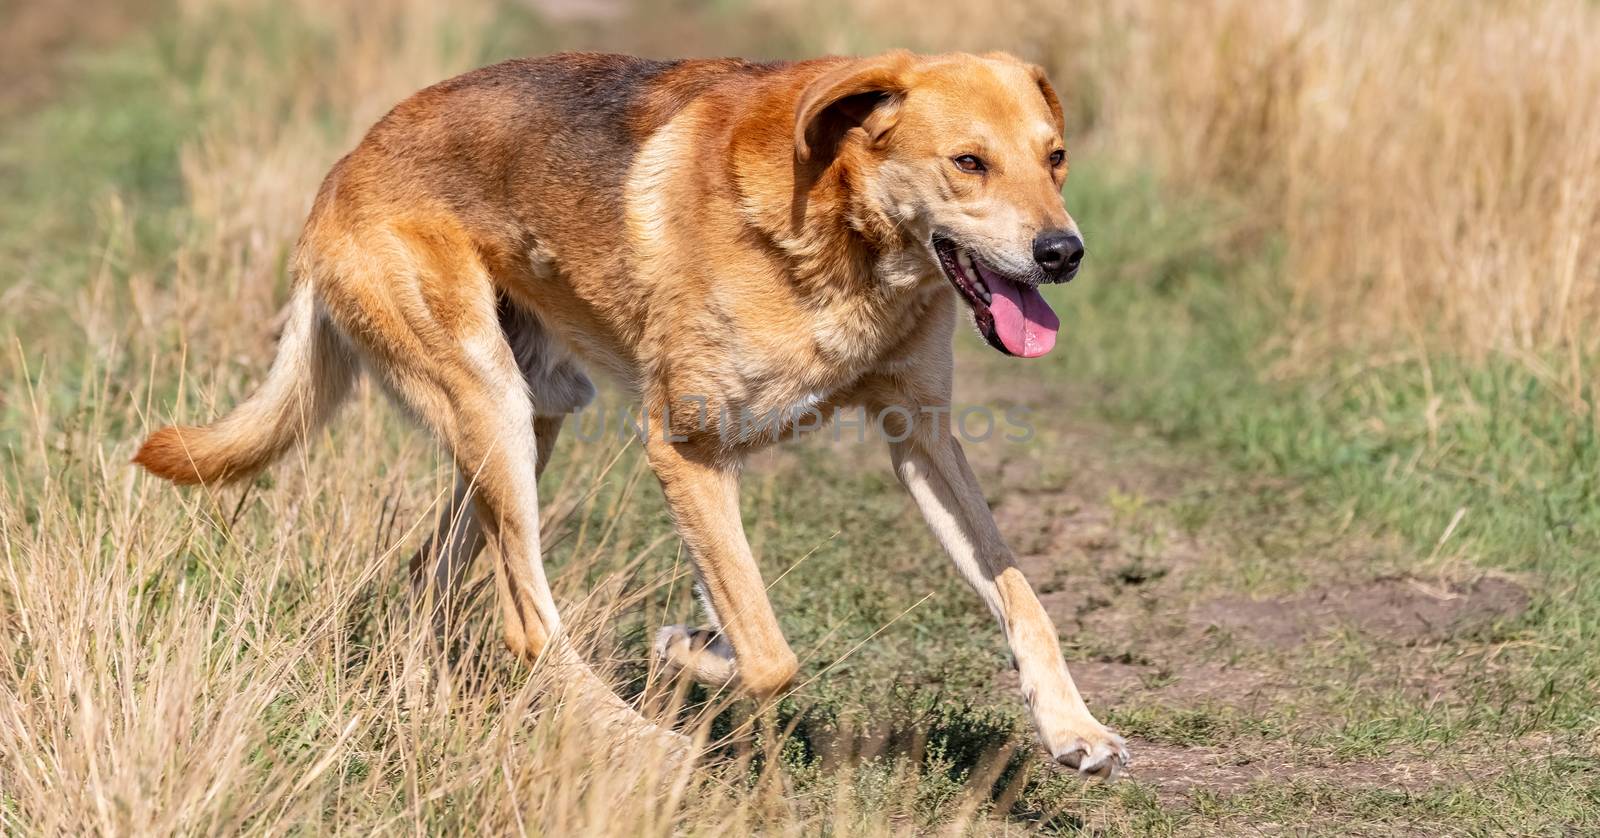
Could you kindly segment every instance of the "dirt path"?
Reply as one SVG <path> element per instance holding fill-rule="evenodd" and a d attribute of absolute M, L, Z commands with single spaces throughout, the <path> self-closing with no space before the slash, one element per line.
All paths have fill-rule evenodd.
<path fill-rule="evenodd" d="M 1257 783 L 1419 791 L 1438 784 L 1490 779 L 1499 756 L 1461 749 L 1451 755 L 1389 748 L 1381 757 L 1328 747 L 1329 734 L 1353 722 L 1373 702 L 1398 700 L 1445 707 L 1469 704 L 1484 667 L 1493 667 L 1492 629 L 1522 613 L 1528 598 L 1516 581 L 1458 570 L 1422 572 L 1419 558 L 1364 534 L 1357 523 L 1328 521 L 1298 497 L 1292 485 L 1246 478 L 1173 449 L 1160 441 L 1089 418 L 1082 399 L 1027 376 L 1007 377 L 980 358 L 961 373 L 966 403 L 1022 403 L 1033 407 L 1042 436 L 1039 444 L 976 452 L 972 458 L 991 496 L 997 519 L 1068 644 L 1074 676 L 1097 712 L 1130 735 L 1135 761 L 1131 774 L 1172 804 L 1191 804 L 1198 795 L 1226 795 Z M 1002 688 L 1014 689 L 1016 675 L 1003 672 Z"/>

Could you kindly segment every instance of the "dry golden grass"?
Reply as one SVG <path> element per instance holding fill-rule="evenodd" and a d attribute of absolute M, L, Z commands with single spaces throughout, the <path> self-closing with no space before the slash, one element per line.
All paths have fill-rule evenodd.
<path fill-rule="evenodd" d="M 418 480 L 362 491 L 339 478 L 385 463 L 393 476 L 434 472 L 432 449 L 398 441 L 384 411 L 370 396 L 346 414 L 352 444 L 319 450 L 320 468 L 278 472 L 297 489 L 250 498 L 186 495 L 135 477 L 108 442 L 172 406 L 142 404 L 138 384 L 110 378 L 127 359 L 153 358 L 153 380 L 178 374 L 171 333 L 209 359 L 261 360 L 283 282 L 282 263 L 327 164 L 394 100 L 470 65 L 486 12 L 418 3 L 381 5 L 294 3 L 290 15 L 298 34 L 319 34 L 342 48 L 322 51 L 314 40 L 285 54 L 250 48 L 258 23 L 285 13 L 277 3 L 187 4 L 182 29 L 205 33 L 183 44 L 205 67 L 194 95 L 210 109 L 202 139 L 184 148 L 183 171 L 193 225 L 183 236 L 173 275 L 131 277 L 132 323 L 120 318 L 122 293 L 103 276 L 88 278 L 71 310 L 81 321 L 15 359 L 17 381 L 38 381 L 13 401 L 35 431 L 11 449 L 0 508 L 5 564 L 0 576 L 1 656 L 8 672 L 0 712 L 0 829 L 38 834 L 212 834 L 338 825 L 364 832 L 399 830 L 572 833 L 658 833 L 672 829 L 690 775 L 642 752 L 620 763 L 560 699 L 561 674 L 540 666 L 526 672 L 506 658 L 492 620 L 472 627 L 457 653 L 464 666 L 443 678 L 426 623 L 410 613 L 398 571 L 416 540 L 416 518 L 393 526 L 379 544 L 348 539 L 350 527 L 393 518 L 396 506 L 425 511 L 442 485 Z M 95 357 L 79 393 L 61 394 L 44 358 L 72 356 L 74 332 Z M 594 639 L 593 622 L 626 603 L 602 594 L 572 610 L 581 634 Z M 130 243 L 113 229 L 104 262 L 121 262 Z M 68 419 L 78 398 L 101 407 L 80 425 Z M 201 398 L 227 402 L 239 393 L 231 391 Z M 595 770 L 607 762 L 634 770 Z M 733 818 L 737 806 L 711 810 Z"/>
<path fill-rule="evenodd" d="M 186 500 L 129 476 L 121 463 L 88 462 L 46 481 L 29 498 L 7 497 L 3 597 L 10 607 L 0 652 L 13 676 L 0 693 L 0 761 L 6 830 L 41 834 L 213 834 L 340 826 L 366 832 L 392 829 L 567 834 L 659 834 L 680 820 L 676 805 L 691 777 L 640 744 L 619 759 L 588 725 L 582 707 L 560 702 L 562 678 L 546 666 L 523 672 L 506 658 L 492 619 L 474 625 L 457 653 L 462 662 L 450 677 L 440 677 L 426 622 L 411 615 L 396 575 L 412 533 L 397 532 L 395 544 L 356 543 L 340 535 L 350 522 L 381 520 L 398 500 L 385 492 L 352 493 L 335 478 L 307 477 L 299 491 L 279 492 L 237 518 L 200 496 Z M 623 604 L 602 596 L 568 612 L 598 617 Z M 737 819 L 738 806 L 712 806 L 699 817 Z M 340 466 L 358 470 L 368 457 L 356 455 Z M 366 438 L 360 450 L 382 450 L 383 442 Z M 30 508 L 41 517 L 32 525 L 21 518 Z M 88 512 L 75 511 L 86 496 L 94 501 Z"/>
<path fill-rule="evenodd" d="M 1151 155 L 1164 170 L 1188 184 L 1236 189 L 1284 233 L 1288 251 L 1285 273 L 1310 339 L 1380 346 L 1394 334 L 1443 337 L 1469 352 L 1571 353 L 1573 377 L 1581 374 L 1576 357 L 1600 349 L 1600 181 L 1600 56 L 1600 8 L 1588 2 L 1391 3 L 1348 0 L 1326 3 L 1268 4 L 1222 1 L 1147 10 L 1129 21 L 1131 53 L 1114 65 L 1126 71 L 1106 93 L 1107 126 L 1118 147 Z"/>

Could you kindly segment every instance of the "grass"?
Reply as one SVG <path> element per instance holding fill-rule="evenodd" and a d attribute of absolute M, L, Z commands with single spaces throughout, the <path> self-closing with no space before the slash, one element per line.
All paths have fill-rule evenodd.
<path fill-rule="evenodd" d="M 427 632 L 406 607 L 402 566 L 447 488 L 437 450 L 367 392 L 325 434 L 244 491 L 173 493 L 124 465 L 136 437 L 166 418 L 210 416 L 259 380 L 284 282 L 283 257 L 323 171 L 388 104 L 437 77 L 502 56 L 573 45 L 778 54 L 874 46 L 884 30 L 824 24 L 785 6 L 685 11 L 654 32 L 623 21 L 549 26 L 524 6 L 399 4 L 368 13 L 334 3 L 191 5 L 105 50 L 74 55 L 57 99 L 12 121 L 0 141 L 0 174 L 15 188 L 0 212 L 0 324 L 15 385 L 0 392 L 0 622 L 0 827 L 9 832 L 464 831 L 564 834 L 996 832 L 1210 834 L 1272 829 L 1341 832 L 1572 833 L 1600 828 L 1594 645 L 1600 622 L 1596 429 L 1562 341 L 1515 353 L 1462 343 L 1447 329 L 1420 339 L 1299 342 L 1284 324 L 1339 322 L 1343 303 L 1297 294 L 1297 282 L 1323 282 L 1261 184 L 1201 191 L 1204 167 L 1127 161 L 1109 89 L 1074 107 L 1097 126 L 1076 158 L 1067 198 L 1092 247 L 1085 278 L 1056 294 L 1065 325 L 1052 359 L 1017 368 L 961 337 L 963 399 L 1035 407 L 1033 445 L 973 447 L 973 458 L 1018 551 L 1043 557 L 1033 577 L 1056 615 L 1080 679 L 1104 672 L 1089 700 L 1155 764 L 1178 759 L 1200 782 L 1086 785 L 1042 760 L 1005 673 L 1004 647 L 987 614 L 953 575 L 888 471 L 886 454 L 809 441 L 759 461 L 745 482 L 744 515 L 786 631 L 804 660 L 803 687 L 763 719 L 696 689 L 680 713 L 718 745 L 696 772 L 606 750 L 561 696 L 559 672 L 517 666 L 499 645 L 496 609 L 480 575 L 449 679 L 436 675 Z M 694 620 L 683 561 L 638 450 L 569 434 L 542 489 L 557 595 L 608 676 L 631 695 L 645 690 L 644 648 L 657 625 Z M 1503 573 L 1527 592 L 1528 606 L 1460 632 L 1398 640 L 1351 625 L 1285 649 L 1183 624 L 1186 609 L 1228 599 L 1270 602 L 1388 575 L 1443 584 Z M 1217 690 L 1259 677 L 1259 697 Z M 952 42 L 933 23 L 906 38 Z M 1058 77 L 1089 58 L 1051 56 Z M 871 24 L 888 4 L 840 20 Z"/>
<path fill-rule="evenodd" d="M 1597 717 L 1583 686 L 1600 675 L 1589 649 L 1595 636 L 1596 563 L 1600 561 L 1600 446 L 1595 425 L 1573 411 L 1565 382 L 1506 356 L 1470 362 L 1444 352 L 1344 353 L 1327 359 L 1310 373 L 1273 374 L 1286 350 L 1272 339 L 1288 303 L 1272 284 L 1282 263 L 1269 257 L 1240 264 L 1209 264 L 1180 256 L 1183 261 L 1146 277 L 1145 293 L 1130 293 L 1115 283 L 1141 277 L 1109 277 L 1092 290 L 1094 316 L 1083 318 L 1071 334 L 1078 352 L 1064 353 L 1065 375 L 1080 376 L 1102 387 L 1102 407 L 1117 420 L 1144 423 L 1162 435 L 1222 451 L 1239 470 L 1294 476 L 1321 504 L 1397 537 L 1421 558 L 1420 568 L 1494 568 L 1536 579 L 1538 595 L 1526 624 L 1527 640 L 1537 650 L 1528 696 L 1551 693 L 1535 711 L 1579 730 L 1593 730 Z M 1129 192 L 1140 188 L 1088 186 L 1082 195 L 1085 216 L 1108 228 L 1100 240 L 1112 265 L 1128 263 L 1150 234 L 1184 240 L 1184 222 L 1126 237 L 1116 227 L 1130 212 Z M 1098 206 L 1095 198 L 1117 194 L 1112 206 Z M 1117 352 L 1093 351 L 1116 342 Z"/>

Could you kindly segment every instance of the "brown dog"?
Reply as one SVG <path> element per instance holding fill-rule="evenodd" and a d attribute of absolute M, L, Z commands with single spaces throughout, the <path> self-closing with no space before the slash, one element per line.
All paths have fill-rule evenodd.
<path fill-rule="evenodd" d="M 591 53 L 500 63 L 427 88 L 392 110 L 325 179 L 293 260 L 296 283 L 280 352 L 261 390 L 212 426 L 161 429 L 144 444 L 135 461 L 174 483 L 233 481 L 263 468 L 333 412 L 362 364 L 451 448 L 461 474 L 436 536 L 417 557 L 420 585 L 447 600 L 467 563 L 486 541 L 497 545 L 496 577 L 508 644 L 520 656 L 556 655 L 617 715 L 633 713 L 569 649 L 541 566 L 536 483 L 563 421 L 594 395 L 580 362 L 609 370 L 638 398 L 654 426 L 645 447 L 697 571 L 712 629 L 663 628 L 655 649 L 664 662 L 701 680 L 771 697 L 790 684 L 797 670 L 742 530 L 736 493 L 744 454 L 807 426 L 801 419 L 860 404 L 884 421 L 896 471 L 941 543 L 1004 628 L 1041 739 L 1056 759 L 1087 774 L 1112 775 L 1128 761 L 1123 741 L 1093 718 L 1071 680 L 1051 621 L 1015 565 L 947 421 L 926 421 L 952 400 L 952 337 L 961 304 L 996 350 L 1029 358 L 1050 350 L 1058 323 L 1036 286 L 1072 278 L 1084 248 L 1059 194 L 1066 172 L 1061 105 L 1040 69 L 1001 54 L 921 57 L 898 51 L 878 57 L 761 64 L 733 60 L 653 61 Z M 754 429 L 740 417 L 778 417 Z"/>

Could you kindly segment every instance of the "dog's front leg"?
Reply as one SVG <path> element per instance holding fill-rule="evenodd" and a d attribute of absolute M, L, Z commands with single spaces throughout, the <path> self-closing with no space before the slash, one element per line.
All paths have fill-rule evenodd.
<path fill-rule="evenodd" d="M 715 685 L 732 684 L 758 697 L 771 697 L 791 684 L 799 663 L 780 630 L 757 565 L 747 543 L 739 513 L 737 464 L 691 444 L 655 439 L 646 444 L 649 462 L 661 483 L 679 533 L 689 551 L 716 630 L 699 632 L 671 626 L 657 638 L 656 651 L 668 666 L 686 671 L 698 680 Z"/>
<path fill-rule="evenodd" d="M 1086 775 L 1113 777 L 1129 760 L 1123 739 L 1094 719 L 1073 682 L 1060 650 L 1056 629 L 1003 542 L 981 489 L 967 462 L 963 450 L 948 428 L 921 421 L 900 441 L 890 443 L 896 473 L 915 500 L 930 527 L 968 583 L 981 596 L 1003 629 L 1020 675 L 1021 688 L 1043 742 L 1055 760 Z"/>

